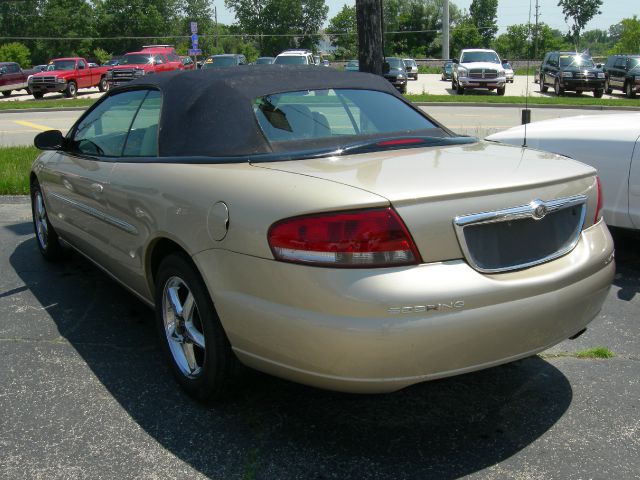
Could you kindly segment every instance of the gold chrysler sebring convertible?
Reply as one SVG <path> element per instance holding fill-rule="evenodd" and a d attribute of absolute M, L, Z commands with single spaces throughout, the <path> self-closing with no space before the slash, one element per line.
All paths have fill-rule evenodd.
<path fill-rule="evenodd" d="M 46 259 L 57 260 L 70 245 L 155 309 L 160 344 L 179 383 L 194 397 L 205 401 L 226 392 L 236 361 L 271 374 L 318 387 L 351 392 L 389 392 L 419 382 L 490 367 L 528 356 L 581 333 L 601 308 L 614 274 L 613 243 L 600 213 L 602 198 L 595 169 L 561 156 L 458 136 L 403 99 L 385 79 L 367 74 L 277 65 L 170 73 L 144 77 L 107 93 L 79 119 L 64 138 L 59 131 L 42 132 L 34 142 L 43 151 L 31 171 L 31 193 L 37 244 Z"/>

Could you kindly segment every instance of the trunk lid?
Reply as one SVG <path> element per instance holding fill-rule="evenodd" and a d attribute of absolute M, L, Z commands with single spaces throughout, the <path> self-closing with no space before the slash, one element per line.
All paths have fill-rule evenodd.
<path fill-rule="evenodd" d="M 545 201 L 577 195 L 587 195 L 589 199 L 587 203 L 586 226 L 592 224 L 597 202 L 594 168 L 554 154 L 485 142 L 456 146 L 406 149 L 347 156 L 294 161 L 257 163 L 253 166 L 319 178 L 364 190 L 386 198 L 399 214 L 412 235 L 424 262 L 442 261 L 464 257 L 457 238 L 453 220 L 458 216 L 500 210 L 528 204 L 537 199 Z"/>

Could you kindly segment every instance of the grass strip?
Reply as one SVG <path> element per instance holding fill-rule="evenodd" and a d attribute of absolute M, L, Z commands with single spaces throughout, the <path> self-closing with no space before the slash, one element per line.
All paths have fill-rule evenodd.
<path fill-rule="evenodd" d="M 31 165 L 40 152 L 39 150 L 32 146 L 18 146 L 14 147 L 0 147 L 0 195 L 23 195 L 29 193 L 29 177 Z"/>
<path fill-rule="evenodd" d="M 596 358 L 601 359 L 605 359 L 614 357 L 614 353 L 609 350 L 608 348 L 604 347 L 594 347 L 594 348 L 583 350 L 575 353 L 576 358 L 587 358 L 592 359 Z"/>
<path fill-rule="evenodd" d="M 485 92 L 479 92 L 462 95 L 432 95 L 428 94 L 406 95 L 407 99 L 413 102 L 436 102 L 459 103 L 476 103 L 499 104 L 524 104 L 528 101 L 529 105 L 559 105 L 576 106 L 585 105 L 600 106 L 631 107 L 640 108 L 640 99 L 597 99 L 592 96 L 550 97 L 531 97 L 527 98 L 523 96 L 499 96 Z"/>
<path fill-rule="evenodd" d="M 90 106 L 98 99 L 84 98 L 80 98 L 78 99 L 62 99 L 40 100 L 10 101 L 0 102 L 0 111 L 7 110 L 13 110 L 17 109 L 21 110 L 26 109 L 56 108 L 56 109 L 76 107 L 80 107 L 85 108 Z"/>
<path fill-rule="evenodd" d="M 607 359 L 611 358 L 616 355 L 606 347 L 600 346 L 575 352 L 541 353 L 537 355 L 543 358 L 547 359 L 556 358 L 565 358 L 567 357 L 583 359 Z"/>

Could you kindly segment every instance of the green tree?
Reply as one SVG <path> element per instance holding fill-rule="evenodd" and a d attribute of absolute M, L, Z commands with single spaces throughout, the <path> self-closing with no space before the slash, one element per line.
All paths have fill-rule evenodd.
<path fill-rule="evenodd" d="M 329 21 L 328 27 L 324 30 L 329 36 L 329 38 L 333 45 L 337 47 L 336 56 L 340 55 L 340 58 L 352 58 L 357 57 L 358 51 L 357 25 L 356 18 L 356 11 L 355 6 L 350 6 L 344 5 L 341 11 Z"/>
<path fill-rule="evenodd" d="M 27 47 L 23 44 L 18 42 L 12 42 L 0 46 L 0 61 L 5 62 L 18 62 L 23 69 L 31 65 L 31 53 Z"/>
<path fill-rule="evenodd" d="M 558 4 L 562 9 L 566 21 L 568 25 L 571 18 L 572 24 L 569 31 L 576 46 L 579 46 L 580 33 L 591 19 L 602 12 L 599 9 L 602 4 L 602 0 L 559 0 Z"/>
<path fill-rule="evenodd" d="M 502 59 L 527 59 L 531 57 L 532 53 L 530 38 L 530 26 L 527 24 L 518 24 L 507 27 L 507 32 L 497 37 L 492 46 L 498 53 Z"/>
<path fill-rule="evenodd" d="M 93 51 L 93 56 L 97 59 L 100 64 L 103 64 L 112 58 L 112 54 L 103 49 L 99 47 Z"/>
<path fill-rule="evenodd" d="M 100 47 L 118 54 L 139 50 L 143 44 L 164 43 L 173 43 L 177 35 L 188 36 L 191 32 L 182 30 L 183 26 L 180 21 L 181 0 L 95 0 L 95 15 L 98 35 L 104 39 Z M 151 37 L 145 40 L 126 38 L 121 37 Z M 158 37 L 159 33 L 163 37 Z"/>
<path fill-rule="evenodd" d="M 609 51 L 613 48 L 615 42 L 613 42 L 607 30 L 593 29 L 594 30 L 585 31 L 581 36 L 581 43 L 582 49 L 590 51 L 588 52 L 593 56 L 606 56 Z"/>
<path fill-rule="evenodd" d="M 95 37 L 96 33 L 93 6 L 85 0 L 48 0 L 41 6 L 41 14 L 37 22 L 38 36 L 42 36 L 62 38 L 72 38 Z M 93 40 L 48 40 L 44 42 L 38 42 L 34 49 L 34 59 L 39 63 L 44 63 L 52 58 L 66 56 L 76 56 L 90 57 L 93 49 Z"/>
<path fill-rule="evenodd" d="M 635 14 L 632 18 L 623 19 L 620 23 L 621 26 L 619 39 L 616 43 L 612 50 L 612 53 L 640 53 L 640 21 Z"/>
<path fill-rule="evenodd" d="M 477 48 L 482 47 L 484 40 L 474 22 L 470 17 L 467 17 L 458 22 L 456 26 L 450 31 L 450 52 L 451 58 L 455 58 L 459 57 L 461 50 L 465 48 Z"/>
<path fill-rule="evenodd" d="M 469 11 L 470 16 L 482 37 L 482 46 L 489 47 L 495 36 L 498 30 L 497 21 L 497 14 L 498 0 L 472 0 Z"/>
<path fill-rule="evenodd" d="M 225 6 L 233 11 L 236 17 L 239 30 L 243 33 L 260 35 L 259 40 L 261 55 L 274 55 L 287 48 L 296 47 L 314 47 L 319 29 L 326 19 L 328 8 L 323 0 L 225 0 Z"/>

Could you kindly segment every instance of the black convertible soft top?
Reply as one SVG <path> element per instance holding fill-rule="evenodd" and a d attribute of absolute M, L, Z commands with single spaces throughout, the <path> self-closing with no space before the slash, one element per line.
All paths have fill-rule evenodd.
<path fill-rule="evenodd" d="M 274 93 L 332 88 L 337 89 L 364 89 L 385 92 L 407 102 L 385 78 L 375 75 L 356 72 L 341 72 L 330 68 L 310 66 L 260 65 L 209 69 L 184 72 L 177 71 L 145 76 L 113 91 L 148 86 L 157 88 L 163 93 L 163 102 L 159 133 L 159 156 L 247 156 L 273 152 L 262 133 L 253 110 L 253 103 L 257 98 Z"/>

